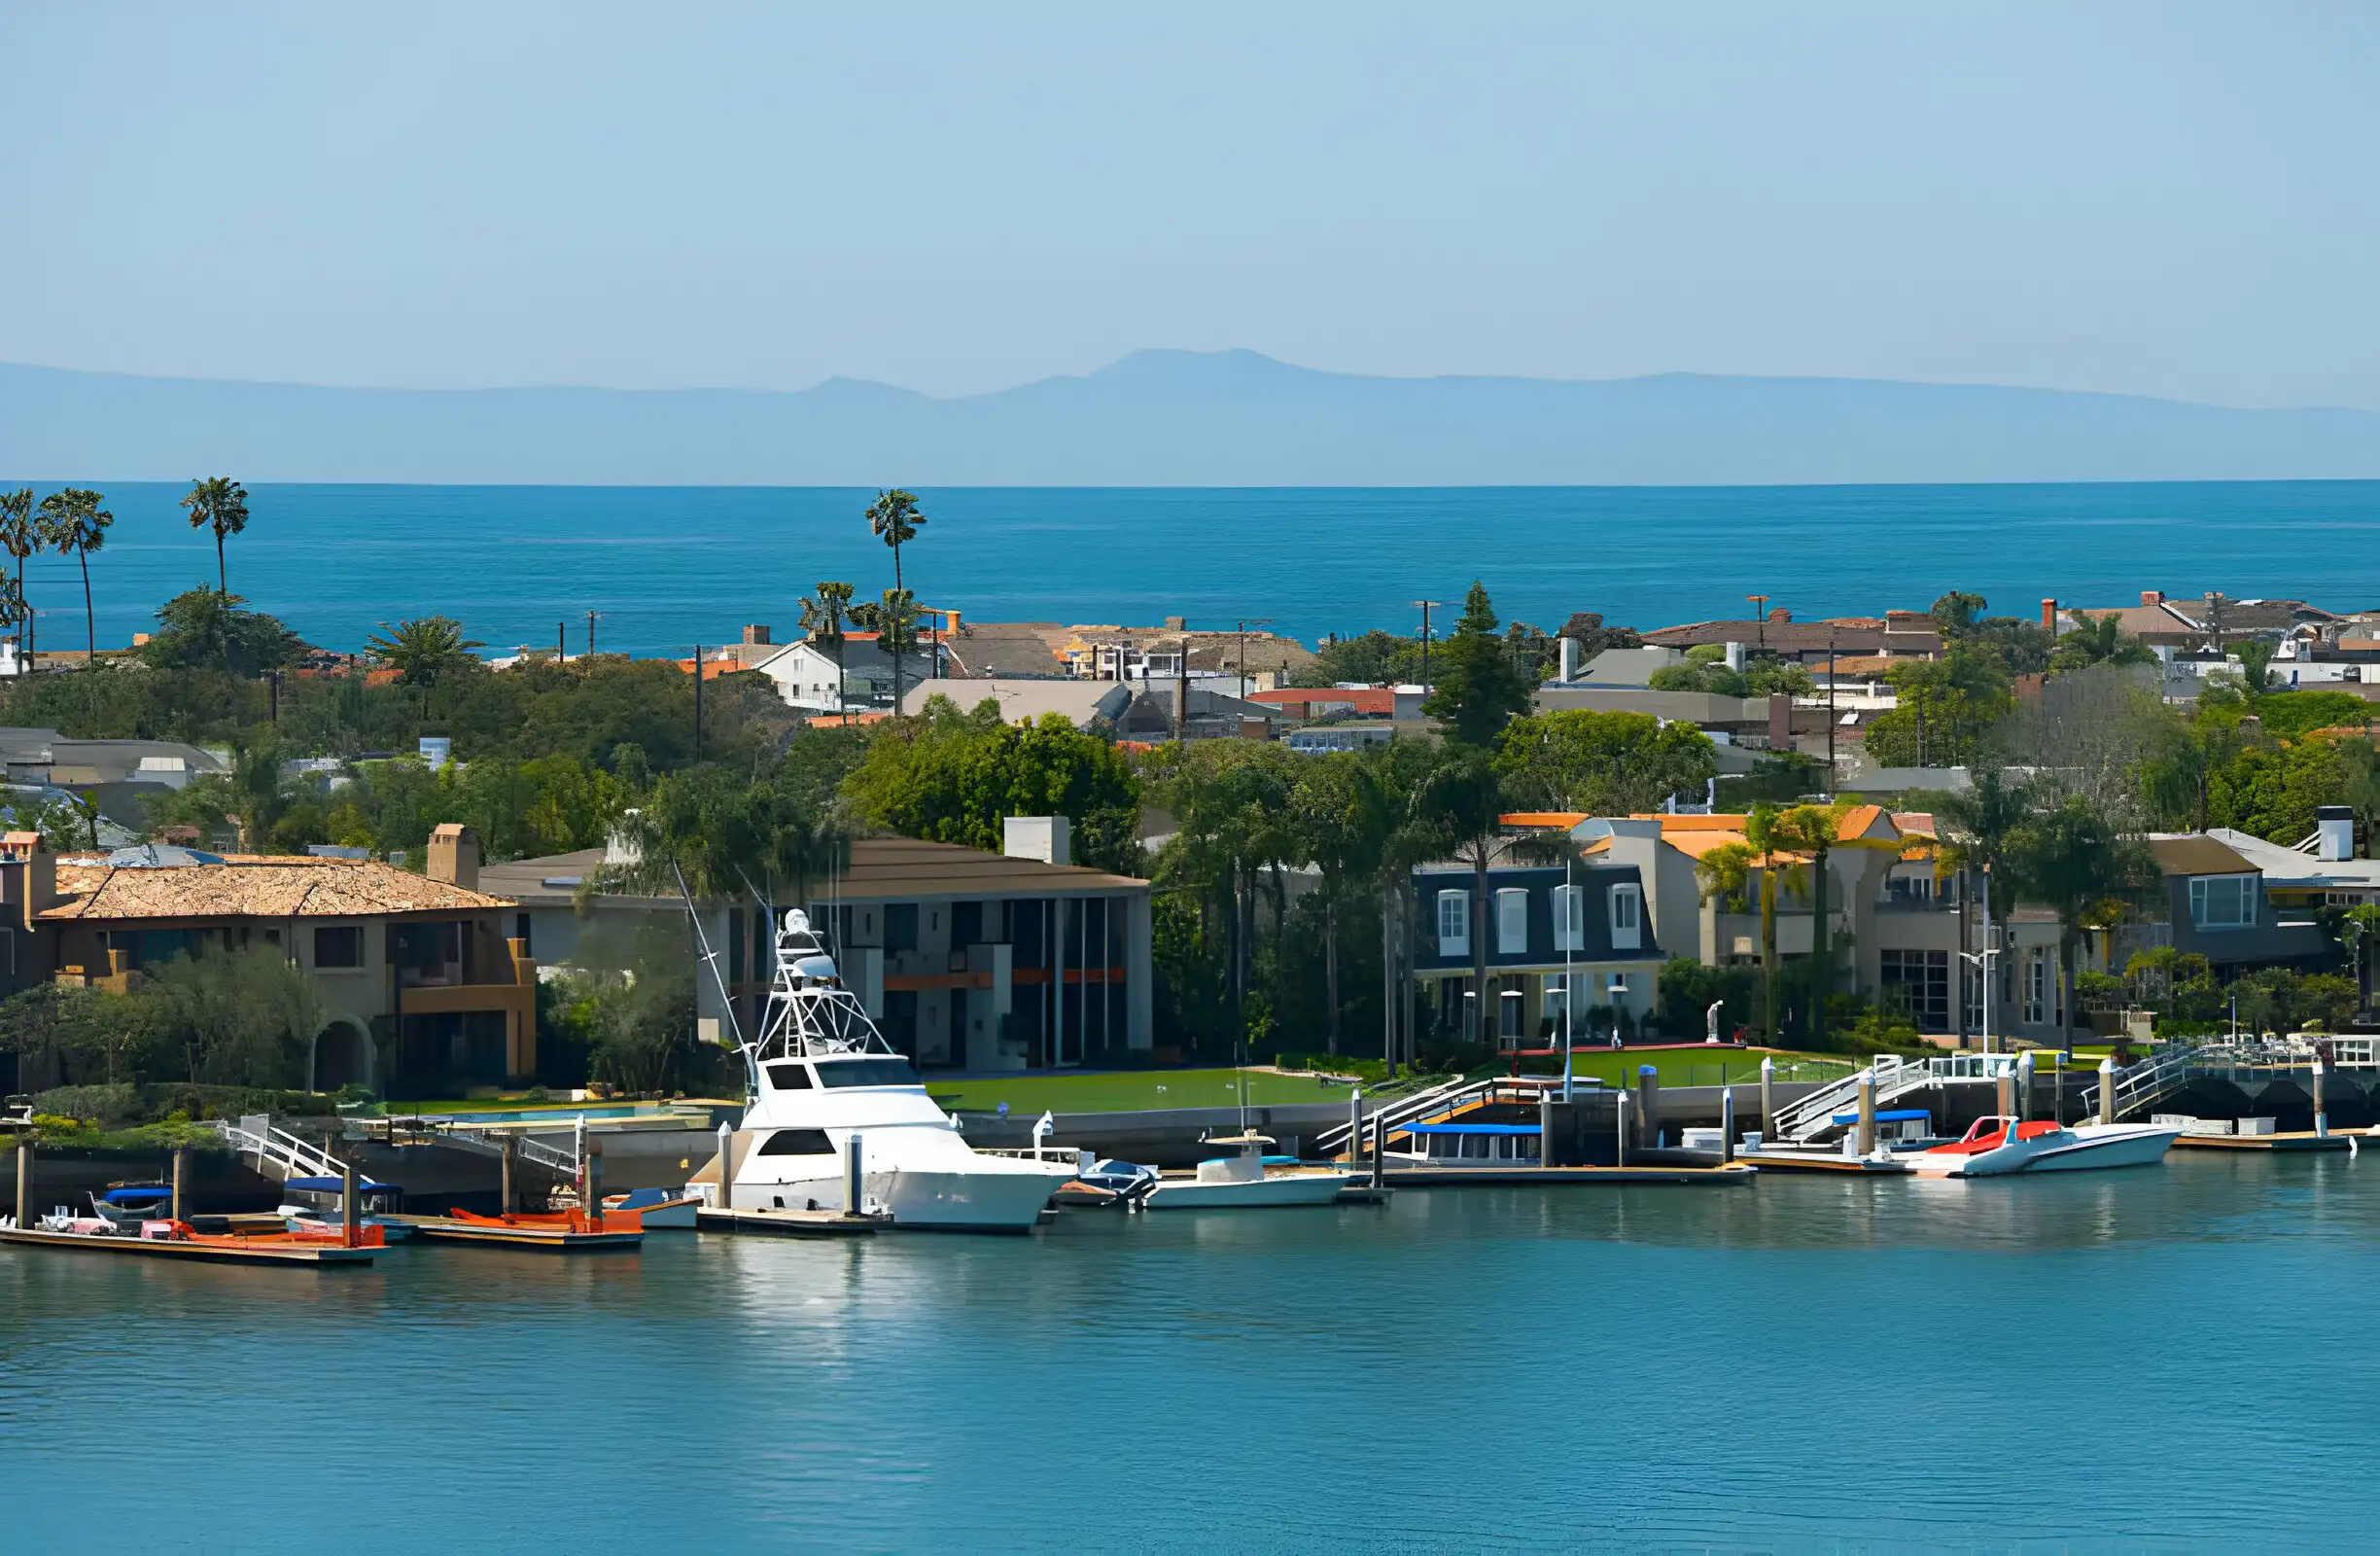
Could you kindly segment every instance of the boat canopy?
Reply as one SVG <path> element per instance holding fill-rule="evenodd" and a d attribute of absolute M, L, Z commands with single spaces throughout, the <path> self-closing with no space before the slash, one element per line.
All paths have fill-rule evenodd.
<path fill-rule="evenodd" d="M 1914 1121 L 1928 1119 L 1931 1115 L 1927 1110 L 1888 1110 L 1875 1112 L 1874 1118 L 1878 1122 Z M 1858 1113 L 1852 1112 L 1832 1115 L 1832 1122 L 1838 1124 L 1850 1124 L 1858 1122 Z"/>
<path fill-rule="evenodd" d="M 303 1191 L 332 1193 L 343 1192 L 343 1184 L 340 1178 L 323 1176 L 293 1177 L 284 1181 L 283 1187 Z M 386 1193 L 402 1191 L 395 1185 L 359 1179 L 357 1185 L 358 1193 Z"/>
<path fill-rule="evenodd" d="M 173 1190 L 167 1185 L 125 1185 L 110 1188 L 102 1197 L 105 1203 L 121 1205 L 149 1204 L 170 1199 Z"/>
<path fill-rule="evenodd" d="M 1540 1126 L 1533 1124 L 1452 1124 L 1441 1123 L 1391 1126 L 1391 1133 L 1430 1136 L 1534 1136 L 1540 1133 Z"/>

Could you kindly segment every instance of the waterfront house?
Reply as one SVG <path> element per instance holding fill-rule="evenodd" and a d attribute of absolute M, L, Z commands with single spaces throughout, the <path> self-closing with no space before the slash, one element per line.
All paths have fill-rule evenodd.
<path fill-rule="evenodd" d="M 701 924 L 717 973 L 697 971 L 697 1015 L 713 1035 L 731 1028 L 753 1034 L 774 968 L 772 911 L 801 904 L 829 936 L 844 977 L 892 1044 L 921 1066 L 991 1071 L 1071 1067 L 1151 1049 L 1153 1010 L 1149 882 L 1073 866 L 1066 818 L 1009 817 L 1004 854 L 901 837 L 857 838 L 846 867 L 828 881 L 814 882 L 800 903 L 700 902 Z M 489 866 L 487 881 L 516 901 L 516 935 L 544 964 L 599 970 L 604 929 L 629 930 L 647 914 L 683 922 L 681 900 L 593 890 L 609 852 L 600 848 Z"/>
<path fill-rule="evenodd" d="M 1611 1030 L 1619 1011 L 1631 1031 L 1652 1011 L 1656 977 L 1667 955 L 1657 937 L 1642 879 L 1635 866 L 1598 862 L 1569 866 L 1501 865 L 1488 871 L 1487 912 L 1474 912 L 1477 877 L 1469 866 L 1448 862 L 1416 868 L 1411 879 L 1420 917 L 1412 964 L 1419 1000 L 1443 1032 L 1454 1037 L 1470 1031 L 1480 990 L 1474 987 L 1474 936 L 1485 927 L 1489 1033 L 1506 1050 L 1558 1044 L 1567 1008 L 1575 1042 Z"/>
<path fill-rule="evenodd" d="M 306 1081 L 311 1089 L 331 1090 L 354 1080 L 393 1097 L 451 1095 L 465 1086 L 528 1081 L 536 1074 L 535 962 L 508 930 L 513 902 L 477 891 L 477 845 L 469 828 L 448 824 L 433 831 L 426 876 L 374 860 L 302 856 L 218 856 L 156 843 L 93 856 L 53 857 L 34 832 L 11 832 L 0 843 L 0 895 L 9 914 L 8 958 L 17 986 L 48 977 L 115 989 L 177 957 L 271 947 L 303 972 L 323 1001 L 326 1020 L 308 1046 Z"/>
<path fill-rule="evenodd" d="M 836 642 L 821 643 L 808 637 L 785 646 L 769 646 L 767 628 L 747 628 L 747 644 L 736 649 L 735 666 L 767 675 L 788 706 L 810 715 L 834 715 L 846 711 L 892 710 L 893 703 L 894 664 L 874 632 L 850 631 Z M 938 665 L 946 661 L 931 637 L 922 632 L 918 642 L 901 655 L 900 680 L 904 690 L 935 676 Z M 755 631 L 763 639 L 758 645 L 748 641 Z"/>

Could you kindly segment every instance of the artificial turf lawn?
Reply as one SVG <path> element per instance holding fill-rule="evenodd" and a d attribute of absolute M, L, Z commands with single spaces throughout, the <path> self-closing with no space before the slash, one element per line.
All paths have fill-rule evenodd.
<path fill-rule="evenodd" d="M 1045 1110 L 1055 1113 L 1094 1113 L 1237 1106 L 1241 1095 L 1237 1072 L 1227 1068 L 1059 1074 L 1038 1073 L 928 1081 L 928 1092 L 946 1109 L 990 1113 L 1005 1101 L 1011 1114 L 1036 1115 Z M 1311 1077 L 1248 1071 L 1246 1100 L 1252 1106 L 1345 1102 L 1352 1088 L 1340 1082 L 1322 1083 Z"/>

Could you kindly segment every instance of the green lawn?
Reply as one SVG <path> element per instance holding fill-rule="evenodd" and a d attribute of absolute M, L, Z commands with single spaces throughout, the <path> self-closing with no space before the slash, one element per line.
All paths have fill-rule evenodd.
<path fill-rule="evenodd" d="M 1055 1113 L 1095 1113 L 1237 1105 L 1241 1096 L 1236 1071 L 1224 1068 L 1209 1069 L 1091 1073 L 1026 1072 L 1020 1075 L 928 1081 L 928 1092 L 946 1109 L 990 1113 L 1005 1101 L 1012 1114 L 1037 1115 L 1045 1110 Z M 1251 1071 L 1247 1073 L 1247 1100 L 1251 1106 L 1345 1102 L 1352 1089 L 1344 1083 L 1320 1083 L 1313 1078 Z"/>
<path fill-rule="evenodd" d="M 1605 1050 L 1573 1053 L 1573 1076 L 1580 1078 L 1595 1077 L 1606 1084 L 1634 1083 L 1640 1065 L 1654 1064 L 1662 1086 L 1758 1083 L 1763 1051 L 1755 1049 L 1713 1054 L 1689 1049 Z M 1856 1072 L 1863 1064 L 1853 1059 L 1797 1053 L 1774 1052 L 1775 1074 L 1779 1081 L 1834 1080 Z"/>

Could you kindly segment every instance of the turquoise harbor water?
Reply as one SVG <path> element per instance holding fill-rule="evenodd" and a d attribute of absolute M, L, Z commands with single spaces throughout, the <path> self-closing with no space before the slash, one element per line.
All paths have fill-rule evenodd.
<path fill-rule="evenodd" d="M 2136 602 L 2140 589 L 2310 597 L 2336 607 L 2380 606 L 2380 482 L 1679 488 L 926 490 L 928 523 L 903 564 L 923 602 L 984 619 L 1151 622 L 1178 614 L 1207 628 L 1260 617 L 1296 635 L 1418 627 L 1417 598 L 1458 601 L 1472 577 L 1485 579 L 1504 615 L 1551 627 L 1582 608 L 1638 626 L 1742 614 L 1755 591 L 1802 617 L 1923 607 L 1953 585 L 1982 591 L 1996 610 L 2030 617 L 2044 595 L 2095 606 Z M 596 610 L 598 649 L 682 653 L 758 621 L 791 633 L 797 598 L 822 578 L 856 581 L 865 597 L 892 584 L 890 558 L 859 518 L 870 493 L 828 489 L 258 486 L 252 528 L 230 544 L 231 586 L 328 648 L 355 649 L 379 622 L 444 611 L 496 650 L 550 644 L 566 619 L 575 653 Z M 185 486 L 100 481 L 119 522 L 90 569 L 100 642 L 124 644 L 170 593 L 215 578 L 214 550 L 174 506 Z M 70 648 L 84 642 L 82 582 L 72 563 L 43 556 L 27 580 L 44 642 Z"/>
<path fill-rule="evenodd" d="M 14 1549 L 350 1550 L 1168 1549 L 2363 1546 L 2380 1297 L 2380 1160 L 2176 1156 L 2164 1169 L 1978 1184 L 1767 1179 L 1745 1188 L 1405 1191 L 1389 1207 L 1133 1218 L 1072 1213 L 1030 1239 L 896 1236 L 839 1245 L 654 1233 L 643 1255 L 561 1260 L 468 1249 L 400 1248 L 367 1274 L 213 1269 L 0 1248 L 0 1462 L 10 1470 L 5 1544 Z"/>

